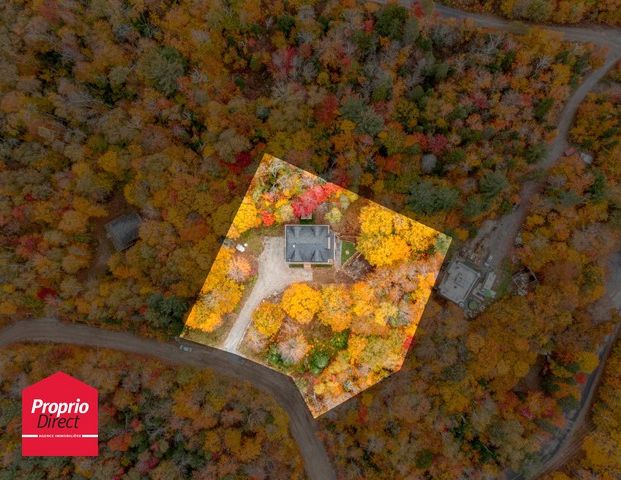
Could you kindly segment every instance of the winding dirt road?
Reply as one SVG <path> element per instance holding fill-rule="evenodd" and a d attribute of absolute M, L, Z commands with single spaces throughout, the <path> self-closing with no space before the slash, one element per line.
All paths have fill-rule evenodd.
<path fill-rule="evenodd" d="M 523 34 L 530 28 L 536 26 L 551 31 L 562 33 L 566 40 L 584 43 L 592 43 L 608 47 L 612 49 L 621 49 L 621 29 L 594 25 L 588 26 L 567 26 L 544 24 L 546 25 L 538 25 L 525 22 L 513 21 L 506 20 L 490 14 L 479 14 L 460 10 L 442 5 L 437 4 L 434 11 L 440 16 L 444 18 L 453 18 L 463 20 L 471 20 L 477 25 L 481 27 L 518 34 Z M 402 3 L 409 4 L 412 2 L 407 1 Z"/>
<path fill-rule="evenodd" d="M 566 430 L 560 443 L 544 460 L 539 469 L 537 469 L 536 476 L 541 476 L 547 473 L 551 473 L 561 468 L 566 463 L 572 460 L 574 454 L 580 450 L 582 446 L 581 440 L 588 433 L 587 424 L 587 419 L 596 397 L 596 393 L 601 383 L 602 377 L 606 367 L 606 363 L 621 333 L 621 323 L 618 323 L 608 336 L 599 353 L 599 364 L 595 371 L 591 373 L 582 394 L 580 406 L 573 417 L 569 419 L 569 426 Z M 606 294 L 597 302 L 602 304 L 604 309 L 613 309 L 621 313 L 621 252 L 617 252 L 609 259 L 609 270 L 606 282 Z"/>
<path fill-rule="evenodd" d="M 547 148 L 546 155 L 540 165 L 540 170 L 545 173 L 558 162 L 569 145 L 568 139 L 570 130 L 577 111 L 579 107 L 588 94 L 621 58 L 621 48 L 609 52 L 603 65 L 589 74 L 580 86 L 576 89 L 568 100 L 560 114 L 557 135 L 552 143 Z M 528 212 L 532 197 L 544 187 L 545 175 L 539 180 L 525 181 L 520 192 L 520 202 L 519 206 L 500 220 L 495 230 L 494 242 L 490 246 L 490 254 L 494 258 L 490 265 L 495 268 L 498 276 L 502 274 L 500 270 L 501 262 L 512 248 L 514 240 Z"/>
<path fill-rule="evenodd" d="M 59 323 L 53 319 L 41 319 L 20 321 L 0 330 L 0 347 L 21 342 L 61 343 L 111 349 L 152 357 L 171 364 L 187 365 L 198 368 L 211 368 L 219 374 L 248 382 L 258 389 L 273 397 L 289 416 L 290 430 L 300 450 L 308 478 L 315 480 L 329 480 L 336 479 L 336 475 L 325 449 L 316 432 L 316 424 L 293 381 L 287 376 L 228 352 L 194 343 L 187 342 L 192 348 L 192 352 L 183 352 L 175 342 L 163 342 L 142 338 L 126 332 L 116 332 L 84 325 Z"/>
<path fill-rule="evenodd" d="M 542 171 L 547 172 L 562 156 L 569 144 L 568 139 L 570 130 L 579 107 L 586 97 L 621 58 L 621 30 L 617 29 L 597 26 L 585 27 L 545 25 L 538 25 L 543 29 L 560 33 L 565 40 L 586 43 L 592 43 L 608 49 L 604 64 L 588 74 L 579 87 L 571 94 L 559 116 L 556 138 L 548 147 L 544 158 L 540 165 Z M 493 258 L 491 265 L 496 271 L 497 275 L 501 274 L 500 270 L 501 262 L 512 249 L 514 240 L 527 214 L 530 200 L 543 187 L 543 179 L 524 182 L 520 194 L 520 205 L 500 220 L 495 230 L 495 241 L 490 247 L 490 254 Z M 479 27 L 519 34 L 525 33 L 528 29 L 536 25 L 513 21 L 508 21 L 492 15 L 467 12 L 441 5 L 436 5 L 435 10 L 439 17 L 473 21 Z"/>

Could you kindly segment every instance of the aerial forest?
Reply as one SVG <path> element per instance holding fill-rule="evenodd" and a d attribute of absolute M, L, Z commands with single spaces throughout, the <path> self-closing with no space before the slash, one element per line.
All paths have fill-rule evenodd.
<path fill-rule="evenodd" d="M 586 381 L 601 363 L 597 348 L 613 331 L 614 316 L 605 295 L 612 257 L 621 240 L 621 70 L 618 66 L 581 106 L 568 138 L 573 145 L 545 175 L 541 169 L 565 102 L 589 72 L 602 64 L 606 52 L 593 45 L 568 42 L 559 34 L 533 27 L 521 35 L 478 28 L 472 23 L 436 17 L 431 1 L 413 1 L 411 7 L 349 0 L 305 1 L 8 0 L 0 3 L 0 327 L 16 319 L 50 317 L 169 340 L 179 334 L 223 243 L 262 156 L 269 153 L 451 237 L 456 249 L 476 236 L 484 222 L 496 220 L 519 206 L 522 183 L 539 178 L 542 186 L 533 197 L 514 252 L 501 264 L 506 274 L 495 302 L 476 318 L 467 318 L 461 308 L 434 295 L 426 305 L 401 370 L 318 418 L 320 433 L 340 478 L 497 478 L 505 471 L 535 472 L 539 453 L 567 424 L 567 419 L 579 406 Z M 92 477 L 103 464 L 104 478 L 128 476 L 159 478 L 259 478 L 269 467 L 285 473 L 285 478 L 304 478 L 299 457 L 287 431 L 287 418 L 270 398 L 204 370 L 174 369 L 157 362 L 71 347 L 25 346 L 2 350 L 2 451 L 0 478 Z M 78 373 L 97 387 L 106 400 L 101 466 L 86 459 L 19 461 L 19 389 L 54 364 Z M 619 23 L 619 9 L 606 2 L 531 2 L 458 2 L 461 7 L 499 8 L 509 17 L 541 21 Z M 578 467 L 601 479 L 619 466 L 619 436 L 605 423 L 619 380 L 609 370 Z M 105 225 L 123 212 L 140 214 L 139 238 L 130 248 L 116 252 L 106 237 Z M 526 268 L 537 279 L 525 294 L 517 294 L 510 278 Z M 282 306 L 303 320 L 309 311 L 299 311 L 294 290 Z M 253 266 L 241 263 L 233 273 L 242 281 L 252 274 Z M 594 449 L 594 441 L 606 446 L 606 458 Z M 231 290 L 223 306 L 242 294 Z"/>

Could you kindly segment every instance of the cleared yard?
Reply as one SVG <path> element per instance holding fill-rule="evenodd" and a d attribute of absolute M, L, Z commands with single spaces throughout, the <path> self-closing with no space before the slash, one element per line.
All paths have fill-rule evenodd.
<path fill-rule="evenodd" d="M 356 251 L 355 243 L 347 241 L 342 241 L 341 244 L 341 264 L 344 264 L 347 260 L 353 256 Z"/>

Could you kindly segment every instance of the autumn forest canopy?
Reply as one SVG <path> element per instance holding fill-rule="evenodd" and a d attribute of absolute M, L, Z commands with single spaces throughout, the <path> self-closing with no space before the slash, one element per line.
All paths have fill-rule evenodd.
<path fill-rule="evenodd" d="M 74 477 L 93 478 L 130 478 L 147 476 L 154 479 L 255 477 L 269 474 L 275 467 L 290 479 L 305 479 L 302 461 L 288 429 L 288 420 L 284 411 L 269 397 L 257 391 L 248 385 L 218 376 L 211 370 L 165 365 L 155 360 L 105 349 L 98 350 L 62 345 L 29 345 L 19 344 L 2 350 L 0 357 L 2 372 L 0 408 L 11 415 L 2 415 L 0 445 L 4 453 L 1 463 L 0 479 L 60 478 Z M 99 390 L 99 457 L 22 457 L 20 449 L 21 420 L 20 411 L 21 389 L 57 371 L 68 371 Z"/>
<path fill-rule="evenodd" d="M 3 195 L 0 201 L 3 263 L 11 280 L 2 290 L 2 313 L 56 311 L 64 315 L 151 331 L 178 330 L 187 300 L 197 292 L 240 201 L 260 153 L 267 151 L 414 216 L 441 231 L 455 231 L 463 238 L 484 218 L 510 208 L 515 187 L 510 182 L 538 163 L 560 104 L 593 59 L 589 48 L 549 40 L 539 32 L 518 38 L 430 20 L 427 3 L 411 8 L 350 2 L 288 3 L 233 2 L 129 3 L 113 1 L 83 4 L 78 2 L 2 3 L 1 110 Z M 126 252 L 110 254 L 101 246 L 102 224 L 121 211 L 138 210 L 143 218 L 139 242 Z"/>
<path fill-rule="evenodd" d="M 0 3 L 0 322 L 41 315 L 168 339 L 179 334 L 190 306 L 206 292 L 200 292 L 236 213 L 250 207 L 241 201 L 264 153 L 271 154 L 453 238 L 456 250 L 476 237 L 483 225 L 519 208 L 523 184 L 537 182 L 517 241 L 500 265 L 496 300 L 476 318 L 467 318 L 461 308 L 432 294 L 417 325 L 415 338 L 393 345 L 410 352 L 400 371 L 323 416 L 317 423 L 333 463 L 341 478 L 497 478 L 507 470 L 535 472 L 540 452 L 563 432 L 599 359 L 597 348 L 612 331 L 614 319 L 604 295 L 621 226 L 621 71 L 618 66 L 579 108 L 568 139 L 574 146 L 545 172 L 542 168 L 564 104 L 590 71 L 602 65 L 603 52 L 592 45 L 567 42 L 557 33 L 534 27 L 520 36 L 437 17 L 430 1 L 413 2 L 410 8 L 349 0 L 305 1 L 6 0 Z M 242 401 L 256 392 L 189 369 L 178 372 L 153 362 L 139 370 L 115 354 L 22 345 L 4 353 L 0 361 L 8 374 L 1 385 L 5 454 L 0 467 L 18 469 L 18 386 L 57 361 L 80 371 L 85 379 L 100 386 L 109 408 L 103 433 L 105 472 L 171 478 L 197 471 L 196 478 L 254 476 L 275 467 L 291 478 L 304 476 L 281 413 L 267 398 L 250 407 Z M 383 360 L 360 338 L 347 345 L 340 334 L 356 322 L 340 310 L 338 287 L 310 291 L 295 286 L 286 297 L 262 306 L 254 319 L 258 333 L 270 339 L 278 330 L 263 317 L 305 319 L 296 300 L 323 297 L 315 319 L 330 333 L 336 355 Z M 504 1 L 451 3 L 468 7 L 499 9 L 512 18 L 619 24 L 613 2 Z M 618 434 L 606 426 L 607 411 L 618 412 L 618 376 L 609 373 L 580 465 L 585 478 L 613 478 L 618 472 Z M 417 253 L 413 239 L 400 240 L 362 214 L 368 234 L 361 247 L 379 270 L 395 268 L 391 256 L 373 257 L 374 246 L 392 242 L 402 254 Z M 105 224 L 123 213 L 140 214 L 139 239 L 128 248 L 117 252 L 106 235 Z M 393 319 L 404 289 L 389 278 L 373 278 L 378 286 L 379 323 Z M 89 476 L 99 463 L 29 463 L 19 472 L 25 479 L 42 472 Z M 249 281 L 255 267 L 231 256 L 229 268 L 219 278 L 232 286 Z M 317 197 L 332 193 L 318 190 L 288 206 L 298 218 Z M 526 270 L 536 278 L 525 293 L 517 295 L 511 277 Z M 243 292 L 232 287 L 218 299 L 223 310 L 239 303 Z M 364 285 L 347 301 L 365 316 Z M 248 217 L 267 226 L 279 218 L 276 210 Z M 289 347 L 271 360 L 298 359 L 300 349 Z M 309 366 L 323 372 L 331 359 L 316 355 Z M 605 458 L 592 446 L 600 441 L 610 455 Z M 221 317 L 201 319 L 219 325 Z M 257 458 L 269 460 L 251 469 Z"/>

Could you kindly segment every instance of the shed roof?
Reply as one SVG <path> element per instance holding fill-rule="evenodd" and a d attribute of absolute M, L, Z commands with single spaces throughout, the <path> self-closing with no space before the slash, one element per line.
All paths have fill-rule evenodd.
<path fill-rule="evenodd" d="M 105 229 L 108 237 L 112 242 L 116 251 L 121 251 L 130 247 L 139 237 L 139 229 L 141 221 L 141 217 L 137 213 L 134 212 L 117 217 L 105 225 Z"/>
<path fill-rule="evenodd" d="M 285 260 L 289 263 L 309 263 L 324 264 L 333 263 L 334 258 L 335 244 L 334 234 L 328 225 L 299 225 L 285 225 Z"/>

